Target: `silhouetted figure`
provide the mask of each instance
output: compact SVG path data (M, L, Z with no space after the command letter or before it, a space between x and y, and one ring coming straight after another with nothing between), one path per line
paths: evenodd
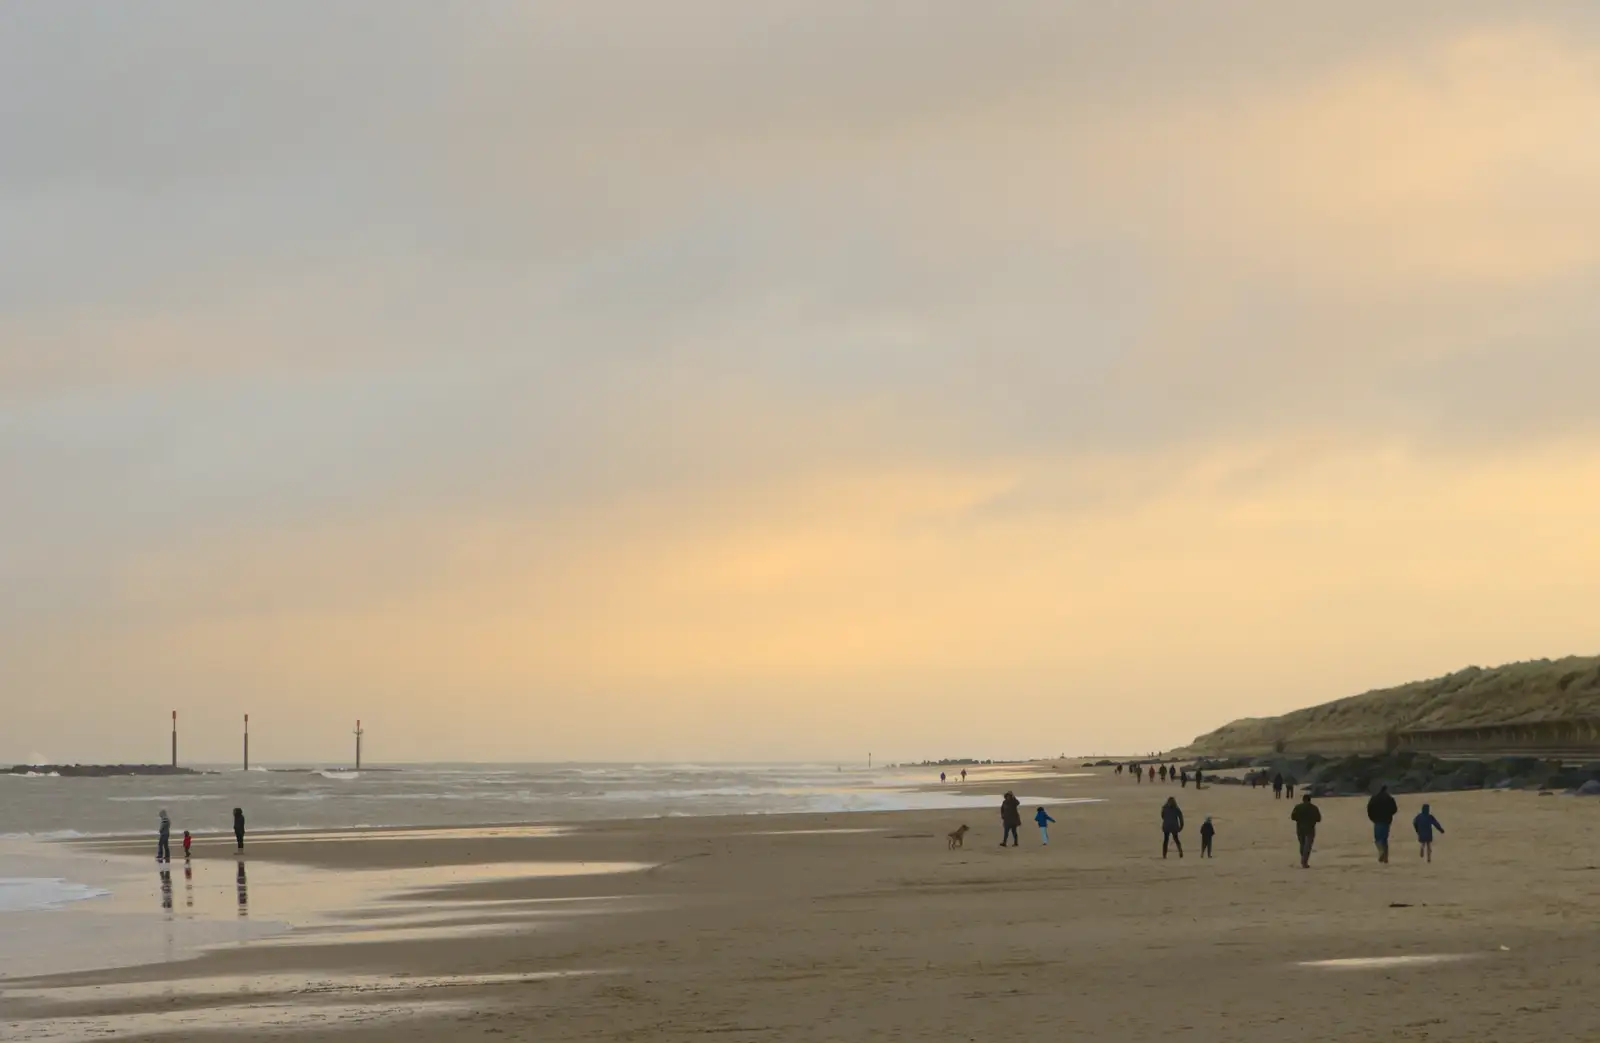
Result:
M1156 770L1153 766L1148 769L1148 781L1155 782Z
M1114 775L1118 776L1122 775L1124 770L1124 766L1120 763L1115 766L1114 771Z
M1003 829L1002 841L1000 846L1005 847L1008 838L1011 842L1011 847L1019 846L1018 831L1021 823L1020 812L1020 801L1009 790L1004 796L1001 807L1001 814Z
M170 862L170 836L171 826L168 812L163 808L159 813L158 834L158 845L156 858L158 862Z
M963 783L967 780L967 770L962 768L961 775L961 779Z
M1201 770L1197 767L1194 773L1193 778L1194 788L1198 790L1202 788L1203 776Z
M1285 795L1286 799L1293 799L1295 795L1295 788L1297 784L1296 778L1292 775L1285 777L1284 786L1285 784Z
M1159 769L1158 773L1161 781L1166 782L1168 777L1168 769L1166 765L1162 764Z
M1433 836L1434 831L1444 832L1443 827L1431 813L1430 804L1423 804L1420 813L1413 819L1413 825L1416 832L1420 847L1419 857L1423 857L1431 864L1431 859Z
M1189 774L1187 770L1182 770L1180 773L1180 784L1181 788L1187 788L1189 781Z
M1367 814L1374 827L1374 840L1378 853L1380 863L1387 863L1389 859L1389 841L1392 822L1398 811L1398 806L1385 785L1368 801Z
M940 777L940 781L942 785L947 781L945 772L941 772Z
M1274 793L1275 799L1281 798L1284 784L1284 779L1281 773L1274 775L1272 782L1272 788Z
M1169 843L1176 846L1178 857L1183 857L1180 835L1184 827L1184 818L1175 798L1169 797L1161 810L1161 817L1163 834L1162 857L1167 857Z
M1133 766L1133 774L1137 783L1142 784L1144 780L1144 767L1138 763Z
M1314 845L1317 824L1321 821L1320 810L1314 805L1310 794L1305 794L1302 799L1302 803L1296 806L1291 813L1291 818L1295 824L1302 868L1309 868L1309 861Z
M245 835L245 817L242 809L236 807L233 811L233 831L236 838L237 851L242 851L244 847Z
M1215 830L1211 817L1207 815L1200 829L1201 845L1201 856L1207 858L1213 857L1212 853Z

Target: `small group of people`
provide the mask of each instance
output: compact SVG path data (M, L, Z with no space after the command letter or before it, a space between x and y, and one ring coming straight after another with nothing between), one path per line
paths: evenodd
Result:
M1269 786L1273 791L1275 799L1293 799L1298 781L1293 775L1286 776L1280 772L1273 775L1269 778L1268 773L1264 770L1259 772L1253 772L1246 776L1246 783L1253 789L1260 787Z
M1398 814L1398 805L1385 784L1369 799L1366 810L1368 818L1373 824L1374 840L1379 862L1386 864L1390 859L1390 838L1393 820ZM1309 860L1314 846L1317 826L1321 821L1321 812L1313 802L1311 794L1307 793L1291 813L1291 819L1295 822L1302 868L1309 868ZM1431 811L1431 805L1425 803L1413 820L1413 827L1419 843L1419 856L1431 864L1433 838L1436 832L1442 834L1445 830Z
M1185 827L1184 815L1175 797L1169 797L1161 809L1162 839L1162 859L1168 858L1169 846L1174 847L1180 859L1185 857L1180 837ZM1216 831L1212 818L1207 815L1199 831L1201 842L1200 856L1204 858L1213 858L1213 845Z
M1157 767L1135 762L1124 765L1120 764L1115 765L1114 774L1121 775L1126 770L1139 784L1147 781L1154 782L1159 778L1163 782L1179 782L1182 787L1187 788L1191 780L1191 775L1189 769L1163 763ZM1203 775L1197 766L1192 776L1194 784L1197 789L1203 788Z
M159 811L158 836L156 859L158 863L171 863L170 845L171 823L169 813L165 808ZM242 809L235 807L233 811L233 830L236 840L237 851L241 853L244 849L245 831L245 817ZM192 839L191 832L184 830L181 841L183 854L186 861L190 858Z
M967 778L967 769L962 769L959 774L961 782L965 782ZM947 776L945 772L941 772L939 777L941 784L948 782L947 781Z
M1004 794L1001 805L1001 816L1003 831L1000 847L1012 846L1019 846L1019 831L1022 824L1019 799L1010 790ZM1041 805L1036 810L1034 818L1039 831L1042 845L1049 846L1048 826L1055 821Z

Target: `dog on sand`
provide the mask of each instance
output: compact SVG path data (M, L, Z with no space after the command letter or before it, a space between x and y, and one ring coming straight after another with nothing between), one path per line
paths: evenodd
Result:
M947 835L948 841L948 849L957 849L964 847L964 836L969 831L969 827L964 824Z

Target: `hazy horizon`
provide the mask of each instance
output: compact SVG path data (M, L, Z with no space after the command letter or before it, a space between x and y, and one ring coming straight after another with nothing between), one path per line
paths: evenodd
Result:
M1479 665L1596 652L1600 546L1600 9L1571 4L1351 3L1324 10L1239 3L1078 5L618 3L567 5L284 2L240 8L160 1L132 6L9 5L0 21L0 760L164 761L170 710L184 721L184 760L231 763L247 711L261 760L340 761L360 717L375 761L837 761L1173 747L1221 724Z

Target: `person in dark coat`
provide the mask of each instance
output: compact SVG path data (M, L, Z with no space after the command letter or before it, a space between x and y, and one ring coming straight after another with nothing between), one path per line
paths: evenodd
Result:
M1389 859L1389 838L1393 820L1398 813L1398 805L1385 785L1368 801L1367 814L1374 827L1374 840L1378 853L1380 863L1387 863Z
M1211 817L1207 815L1200 829L1201 845L1201 855L1206 858L1213 857L1212 851L1215 829Z
M1184 818L1175 798L1169 797L1161 810L1161 817L1163 834L1162 853L1163 859L1167 857L1169 843L1176 846L1178 857L1183 857L1180 835L1184 827Z
M1302 802L1293 809L1291 817L1295 824L1301 864L1301 868L1309 868L1309 861L1314 845L1317 824L1321 821L1321 812L1312 802L1312 795L1307 793L1302 796Z
M1272 782L1272 788L1276 799L1281 797L1284 784L1284 779L1281 773L1274 775Z
M1001 807L1002 824L1004 829L1001 846L1005 848L1007 839L1011 840L1011 847L1019 846L1019 838L1018 833L1021 824L1020 809L1020 802L1012 792L1008 791L1004 796Z
M242 851L244 847L245 831L245 817L242 809L236 807L233 811L233 831L236 838L237 850Z

